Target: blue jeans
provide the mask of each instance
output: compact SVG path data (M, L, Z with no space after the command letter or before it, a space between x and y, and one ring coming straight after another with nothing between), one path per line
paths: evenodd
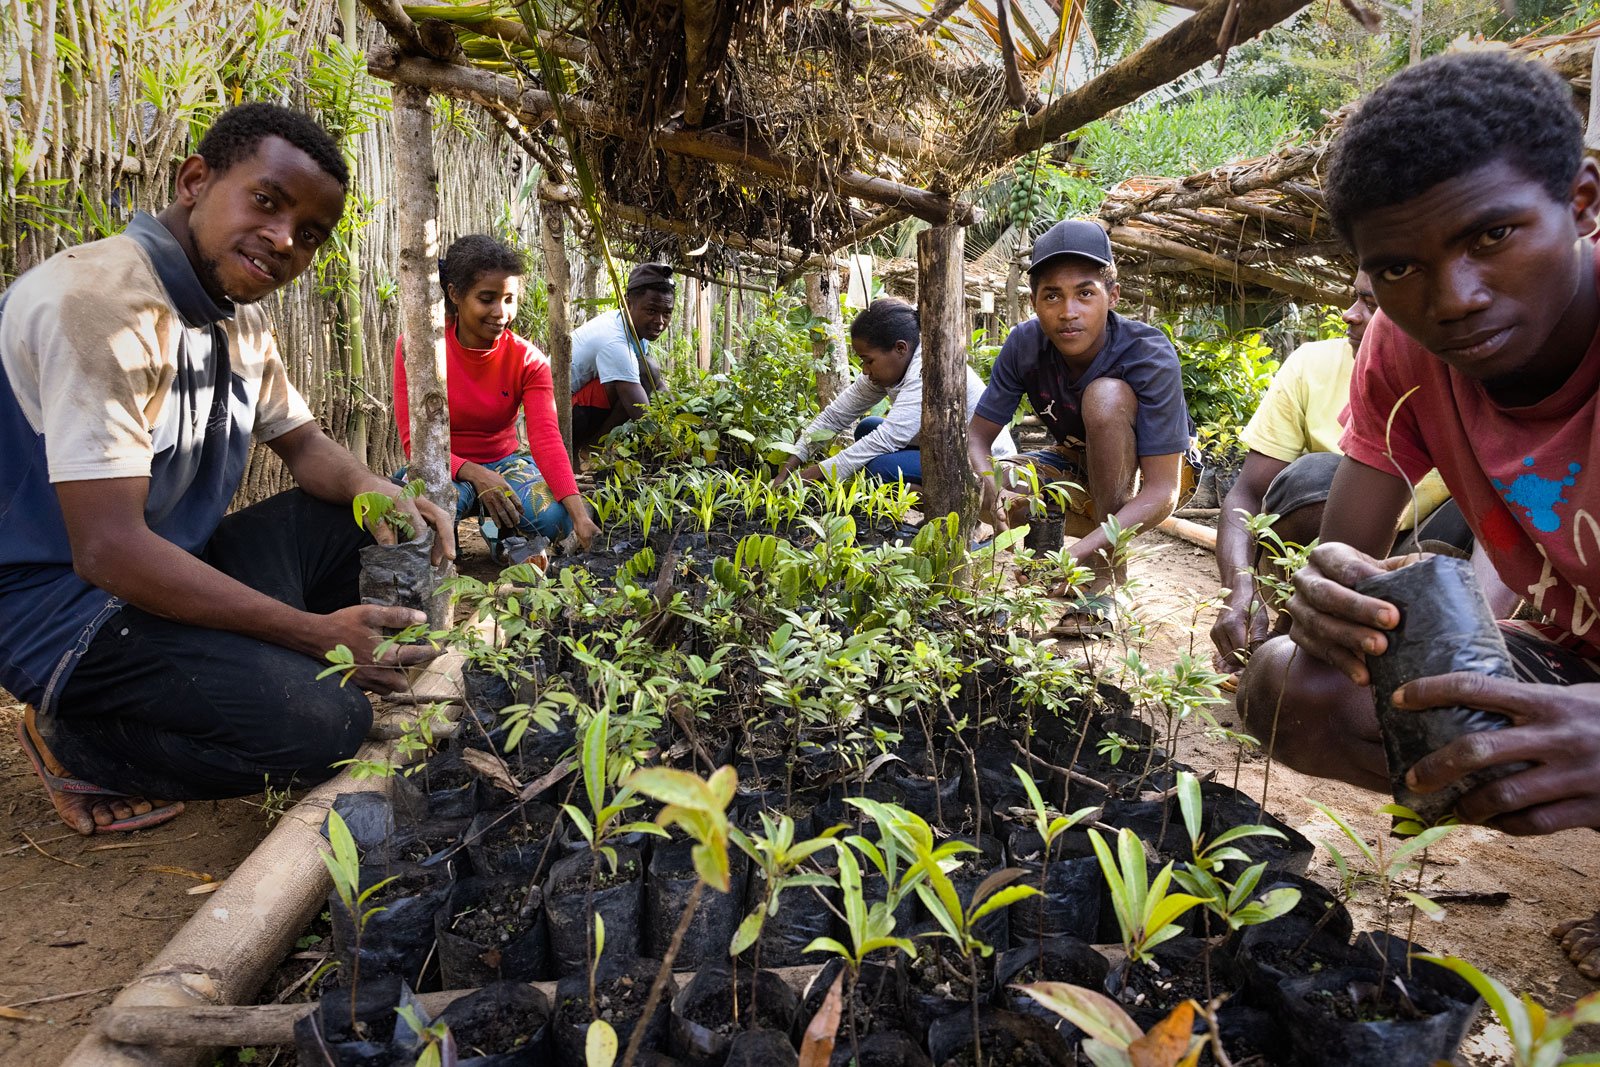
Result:
M555 541L572 530L571 519L562 505L554 499L536 465L527 453L514 453L500 459L480 464L502 475L520 500L523 514L519 530L522 534L539 534ZM480 512L476 490L468 481L458 479L454 482L457 492L456 521ZM481 520L489 522L484 534L486 540L497 540L501 532L493 529L493 520ZM402 467L395 477L403 482L407 469Z
M903 479L907 482L922 482L921 471L920 450L915 447L877 456L867 462L864 468L869 475L887 482ZM860 421L854 431L854 439L859 441L883 423L884 419L879 416L868 416Z

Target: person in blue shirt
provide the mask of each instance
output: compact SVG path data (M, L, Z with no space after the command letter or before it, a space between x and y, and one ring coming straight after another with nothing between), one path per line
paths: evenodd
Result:
M432 655L417 647L376 654L386 632L424 620L421 611L358 603L359 550L374 539L350 518L355 495L398 490L325 435L289 379L260 301L305 271L342 218L349 173L328 132L306 115L258 102L225 111L177 171L175 198L159 215L136 214L124 233L63 251L20 276L0 303L0 682L28 707L18 737L64 823L81 834L141 829L174 817L187 799L218 799L320 780L356 752L372 719L364 689L388 693L406 686L403 667ZM228 514L255 439L276 452L300 488ZM435 564L455 554L451 518L433 502L396 500L415 528L433 527ZM359 664L349 686L321 675L327 652L343 644Z
M600 315L573 331L570 371L573 447L588 447L617 426L638 418L663 379L659 368L649 356L649 346L666 331L674 306L675 286L670 265L643 262L630 271L620 308Z
M1125 578L1101 524L1113 516L1122 527L1149 530L1170 515L1178 499L1180 467L1193 439L1176 352L1160 329L1120 316L1113 310L1120 294L1109 238L1097 221L1067 220L1058 223L1035 241L1028 275L1034 316L1007 335L968 430L969 459L980 480L983 518L999 529L1027 520L1032 507L1031 486L1062 482L1067 508L1088 518L1096 527L1069 547L1072 560L1094 571L1094 577L1053 632L1088 636L1106 631L1114 619L1115 602L1106 590ZM1055 445L998 463L993 456L994 441L1012 420L1024 394L1055 440Z

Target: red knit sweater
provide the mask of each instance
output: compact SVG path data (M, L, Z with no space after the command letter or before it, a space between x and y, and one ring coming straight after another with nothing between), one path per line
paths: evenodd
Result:
M533 345L506 329L494 347L487 350L468 349L459 343L453 322L446 327L447 386L451 434L450 473L455 479L463 462L488 463L518 452L516 416L519 405L525 413L530 454L556 501L579 492L560 432L554 405L553 382L548 358ZM397 340L394 361L394 404L399 436L408 459L411 451L408 403L402 340Z

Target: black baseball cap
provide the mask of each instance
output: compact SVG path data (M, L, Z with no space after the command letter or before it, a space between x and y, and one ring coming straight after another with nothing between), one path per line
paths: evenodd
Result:
M1062 257L1073 256L1087 259L1102 266L1112 266L1112 249L1107 231L1097 222L1085 218L1059 221L1034 242L1030 258L1029 275L1033 276L1047 263Z
M673 270L669 265L656 263L641 263L634 267L628 277L625 293L629 293L642 288L663 288L671 291L675 290L675 283L672 278Z

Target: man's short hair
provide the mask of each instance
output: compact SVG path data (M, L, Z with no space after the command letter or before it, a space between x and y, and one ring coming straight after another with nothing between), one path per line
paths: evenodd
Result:
M322 125L304 113L267 103L256 102L239 105L222 113L202 138L196 151L213 171L224 171L253 154L263 139L274 136L281 138L302 151L348 192L350 171L335 141Z
M1364 213L1406 202L1439 184L1496 161L1509 162L1559 200L1566 199L1582 158L1582 127L1570 87L1554 71L1538 61L1515 58L1502 50L1478 50L1435 57L1398 73L1369 96L1348 121L1334 145L1323 193L1334 227L1349 241L1355 220Z

